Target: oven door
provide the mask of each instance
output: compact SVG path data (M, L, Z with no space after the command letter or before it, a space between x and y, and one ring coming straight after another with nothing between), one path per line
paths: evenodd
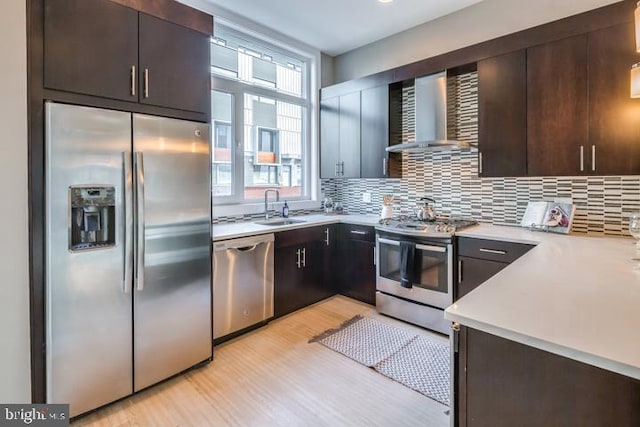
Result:
M409 241L415 245L413 264L410 269L412 281L412 288L405 288L400 285L402 273L401 239L382 237L378 235L376 239L378 259L377 266L377 290L381 292L418 302L439 308L444 309L452 303L453 255L452 244Z

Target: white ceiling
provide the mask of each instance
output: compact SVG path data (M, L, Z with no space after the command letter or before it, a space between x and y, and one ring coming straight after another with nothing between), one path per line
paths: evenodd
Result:
M482 0L395 0L390 3L381 3L377 0L205 0L213 5L224 8L234 13L320 50L332 56L340 54L443 16L477 3Z

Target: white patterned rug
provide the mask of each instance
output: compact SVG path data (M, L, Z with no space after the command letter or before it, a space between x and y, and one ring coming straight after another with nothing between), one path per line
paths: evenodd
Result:
M377 320L360 316L356 316L342 324L339 328L329 330L313 338L308 342L318 342L364 365L372 368L384 375L412 389L445 405L449 406L450 369L449 348L448 344L438 342Z

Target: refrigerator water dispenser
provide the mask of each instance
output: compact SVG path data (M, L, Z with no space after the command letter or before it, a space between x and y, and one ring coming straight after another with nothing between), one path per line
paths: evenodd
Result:
M115 188L107 186L75 186L69 188L70 202L70 224L69 249L74 252L78 251L107 248L115 245Z

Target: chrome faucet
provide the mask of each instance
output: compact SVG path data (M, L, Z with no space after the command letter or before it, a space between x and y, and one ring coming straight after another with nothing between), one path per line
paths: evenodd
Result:
M279 191L275 189L266 189L264 195L264 204L265 220L269 219L268 198L268 193L271 192L275 192L276 194L276 201L279 201Z

